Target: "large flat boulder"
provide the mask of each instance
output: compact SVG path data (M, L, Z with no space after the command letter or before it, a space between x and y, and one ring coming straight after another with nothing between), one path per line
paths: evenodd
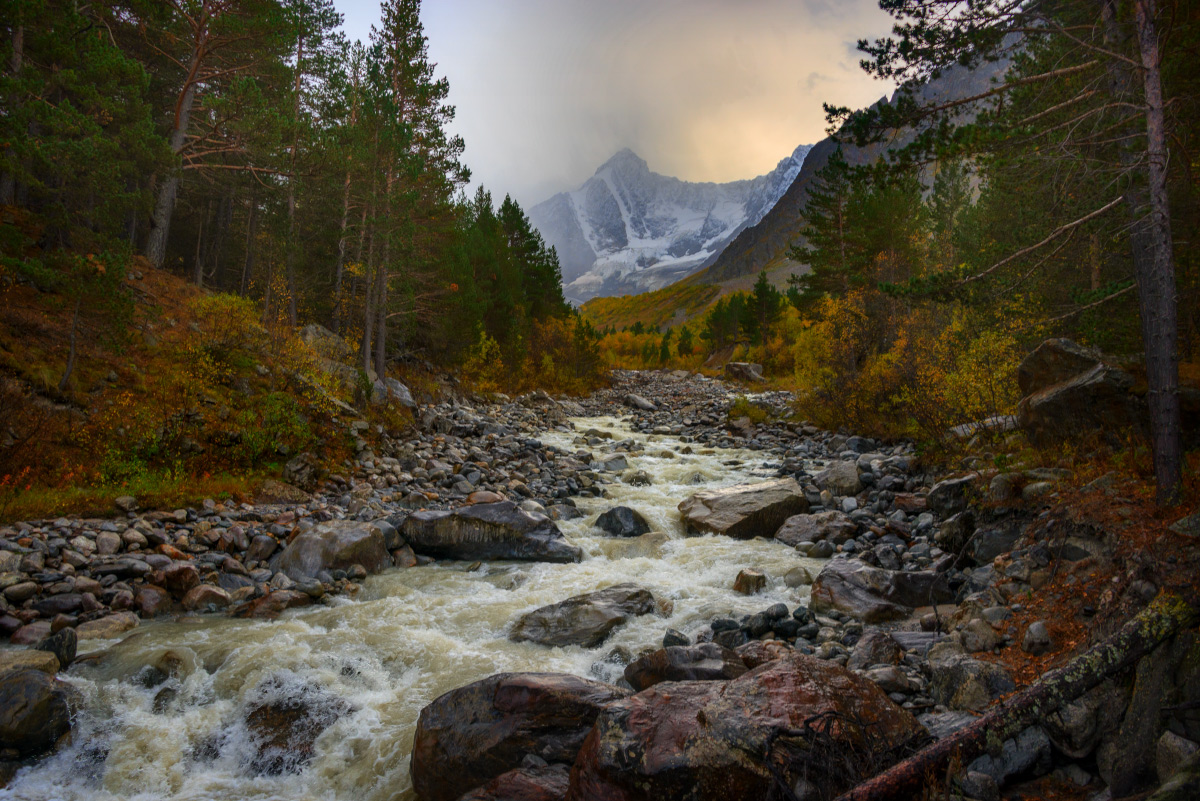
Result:
M517 621L508 637L515 642L530 641L549 646L579 645L586 648L598 647L615 628L633 617L647 614L655 608L655 600L650 591L632 584L619 584L605 589L572 597L561 602L537 609L524 615Z
M482 787L475 789L460 797L459 801L561 801L565 798L569 785L570 766L559 763L546 765L536 765L515 769L500 775Z
M408 515L401 528L403 536L415 552L439 558L466 560L507 560L555 562L562 563L580 561L582 550L568 542L554 523L545 515L523 511L510 501L479 504L448 511L423 511Z
M1044 443L1100 433L1113 434L1144 423L1143 401L1131 392L1135 377L1121 369L1100 363L1083 372L1036 391L1022 399L1018 404L1017 417L1020 425L1035 443Z
M717 533L741 539L773 536L788 518L808 511L809 505L799 484L791 477L754 484L742 485L698 492L679 504L685 526L689 534Z
M729 682L675 682L660 684L611 705L601 712L576 760L567 801L605 799L640 801L683 798L699 801L771 797L776 784L810 789L801 797L832 797L856 779L855 769L869 771L872 757L884 758L889 751L922 741L925 732L913 716L890 701L878 686L837 665L799 654L776 659ZM827 728L821 721L837 721Z
M552 763L572 764L584 740L600 712L609 705L628 696L629 692L614 686L570 675L542 673L508 673L495 675L444 694L422 709L417 723L411 760L412 785L420 801L452 801L519 767L528 753Z
M382 527L373 523L345 520L334 520L318 524L311 531L299 535L282 551L270 560L274 570L283 572L294 580L313 578L320 572L347 568L358 563L370 573L376 573L392 565L386 548L385 533Z
M703 643L695 646L669 646L637 659L625 668L624 677L635 690L642 690L664 681L709 681L735 679L748 671L741 657L736 653L715 643Z
M1090 370L1102 361L1102 355L1098 350L1086 347L1066 338L1052 338L1043 342L1022 360L1018 368L1017 379L1021 395L1025 396Z
M874 567L856 559L841 558L830 561L821 571L811 588L810 607L815 612L839 611L867 623L881 622L907 617L914 607L946 602L953 599L953 593L942 576L932 571L895 571Z

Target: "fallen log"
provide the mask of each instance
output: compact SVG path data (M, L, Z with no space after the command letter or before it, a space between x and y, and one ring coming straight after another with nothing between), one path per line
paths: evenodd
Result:
M1127 669L1178 632L1200 622L1200 603L1192 593L1186 598L1173 593L1163 593L1108 640L1093 647L1064 666L1047 673L1039 682L1011 696L981 718L950 736L938 741L840 796L836 801L883 801L915 795L933 776L940 775L951 760L957 757L959 764L966 765L986 751L999 748L1001 744L1109 678Z

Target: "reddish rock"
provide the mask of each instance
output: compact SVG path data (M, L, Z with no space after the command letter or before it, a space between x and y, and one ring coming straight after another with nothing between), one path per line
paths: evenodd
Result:
M134 606L139 615L144 618L150 618L170 612L173 605L170 595L165 588L147 584L138 589L134 599Z
M837 665L797 654L770 663L729 682L679 682L659 685L612 704L602 711L575 761L568 801L655 801L677 797L701 801L769 797L780 779L787 788L808 784L815 795L830 796L846 788L845 777L831 770L831 752L854 756L837 767L869 766L872 749L888 750L915 743L927 736L912 715L892 703L878 686ZM821 730L823 744L834 751L811 751L812 729ZM871 728L867 737L859 724Z
M534 754L552 762L571 764L593 723L604 708L629 694L620 688L571 675L536 673L498 674L444 694L423 709L418 720L413 747L411 771L414 790L421 801L454 801L467 792L483 786L497 777L520 766L526 754Z
M642 690L664 681L708 681L733 679L747 672L747 667L737 653L714 643L705 643L693 646L672 646L661 649L636 660L625 668L624 677L635 690Z
M735 652L748 669L754 669L775 660L788 656L793 652L793 648L785 642L780 640L753 640L737 648Z
M293 590L278 590L259 599L238 610L236 617L273 619L287 609L308 605L312 603L311 597L305 593Z
M164 543L158 549L160 553L176 561L188 561L192 558L187 554L172 545Z
M494 492L483 490L477 490L466 497L466 504L469 505L495 503L501 502L506 499L502 496Z
M200 577L199 572L193 564L185 563L174 563L165 569L163 578L165 586L174 596L181 598L200 583Z
M231 599L228 592L217 586L205 584L201 584L194 587L183 597L182 604L185 610L191 611L204 610L211 606L224 608L230 605Z
M564 801L568 790L570 767L564 764L549 765L516 769L502 774L485 785L462 796L458 801Z
M410 546L406 545L391 552L395 566L405 568L409 568L414 567L417 563L417 559L415 554Z
M344 715L355 711L351 704L329 693L316 684L297 685L280 678L272 678L263 683L256 691L257 698L247 711L246 724L252 749L250 768L256 773L272 775L298 771L311 761L315 753L315 742L322 732Z
M743 569L738 573L733 586L733 590L741 594L748 595L755 594L765 589L767 582L765 575L761 571L750 569Z
M39 642L51 634L51 622L47 620L37 620L20 628L12 634L10 639L11 643L21 645L33 645Z

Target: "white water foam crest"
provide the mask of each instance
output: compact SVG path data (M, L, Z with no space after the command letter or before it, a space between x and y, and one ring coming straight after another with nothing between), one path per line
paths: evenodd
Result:
M624 663L608 657L615 651L635 654L658 647L668 626L692 634L718 616L740 617L783 601L790 609L807 600L807 588L786 588L783 575L799 564L816 573L821 565L770 539L743 541L718 536L684 537L677 504L698 490L771 479L768 453L689 447L675 437L637 435L620 419L608 417L575 420L575 429L546 432L540 439L571 454L583 449L599 455L611 445L581 446L575 439L590 428L611 433L614 441L636 439L641 451L628 457L630 472L644 470L653 483L636 488L621 480L607 486L609 498L576 498L584 518L558 524L566 536L586 554L579 564L489 563L469 572L462 561L388 572L369 578L356 599L338 598L332 605L291 611L276 621L248 621L217 617L145 624L120 642L83 643L103 657L84 661L65 677L83 699L70 745L54 756L22 771L0 799L83 801L229 799L296 801L355 798L360 801L412 800L409 761L417 715L425 705L444 692L501 671L557 671L610 681L621 679ZM508 629L521 614L574 595L626 582L642 585L674 609L637 618L622 626L598 649L552 648L507 640ZM312 762L298 773L258 777L249 769L253 745L243 717L266 685L276 694L337 697L354 708L318 737ZM621 504L643 513L655 533L632 539L609 538L593 526L599 514ZM765 592L747 597L731 591L738 571L755 568L769 577ZM156 687L144 687L135 674L172 653L175 675ZM155 702L165 687L175 691L174 699Z

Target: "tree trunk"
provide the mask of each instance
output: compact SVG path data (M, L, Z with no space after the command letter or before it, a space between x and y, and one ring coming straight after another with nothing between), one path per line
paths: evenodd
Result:
M344 181L343 204L343 211L341 219L335 275L335 304L333 312L333 329L335 333L341 333L343 295L343 280L347 242L348 217L350 206L350 198L351 176L348 169Z
M899 798L920 797L920 791L931 777L943 774L948 763L955 757L964 767L986 751L990 745L1004 742L1104 681L1126 670L1178 632L1194 625L1200 618L1200 601L1193 592L1186 598L1165 592L1108 640L1093 647L1064 666L1048 673L1039 682L1008 698L983 717L840 796L838 801L882 801Z
M204 229L211 214L212 201L210 199L205 206L204 214L199 221L194 257L194 283L199 287L203 287L204 279L202 248Z
M12 34L12 53L10 61L10 71L13 78L17 78L22 68L24 44L24 30L23 25L19 24L14 26ZM6 172L0 175L0 205L13 205L16 200L16 179L12 173ZM15 92L7 100L10 109L15 109L20 101Z
M1147 374L1151 432L1158 505L1163 506L1179 502L1182 481L1182 450L1180 408L1178 393L1178 328L1175 272L1167 180L1168 146L1160 68L1161 56L1156 25L1156 0L1136 0L1134 4L1141 61L1146 117L1147 144L1146 149L1149 217L1135 228L1135 249L1144 255L1136 263L1138 290Z
M302 63L304 47L304 39L302 35L297 38L296 71L294 85L293 137L290 155L290 175L288 179L288 232L286 262L286 269L288 292L288 310L290 326L296 327L298 319L297 308L297 288L295 263L296 245L295 239L296 219L296 168L300 120Z
M198 75L208 44L208 8L202 12L184 85L176 101L172 130L168 142L173 154L179 154L183 148L197 91ZM145 254L153 266L161 267L165 259L169 231L181 175L177 169L159 187L151 217L145 250Z
M244 298L248 292L250 278L253 270L256 241L257 211L257 193L253 193L251 197L248 215L245 254L242 271L239 292Z

